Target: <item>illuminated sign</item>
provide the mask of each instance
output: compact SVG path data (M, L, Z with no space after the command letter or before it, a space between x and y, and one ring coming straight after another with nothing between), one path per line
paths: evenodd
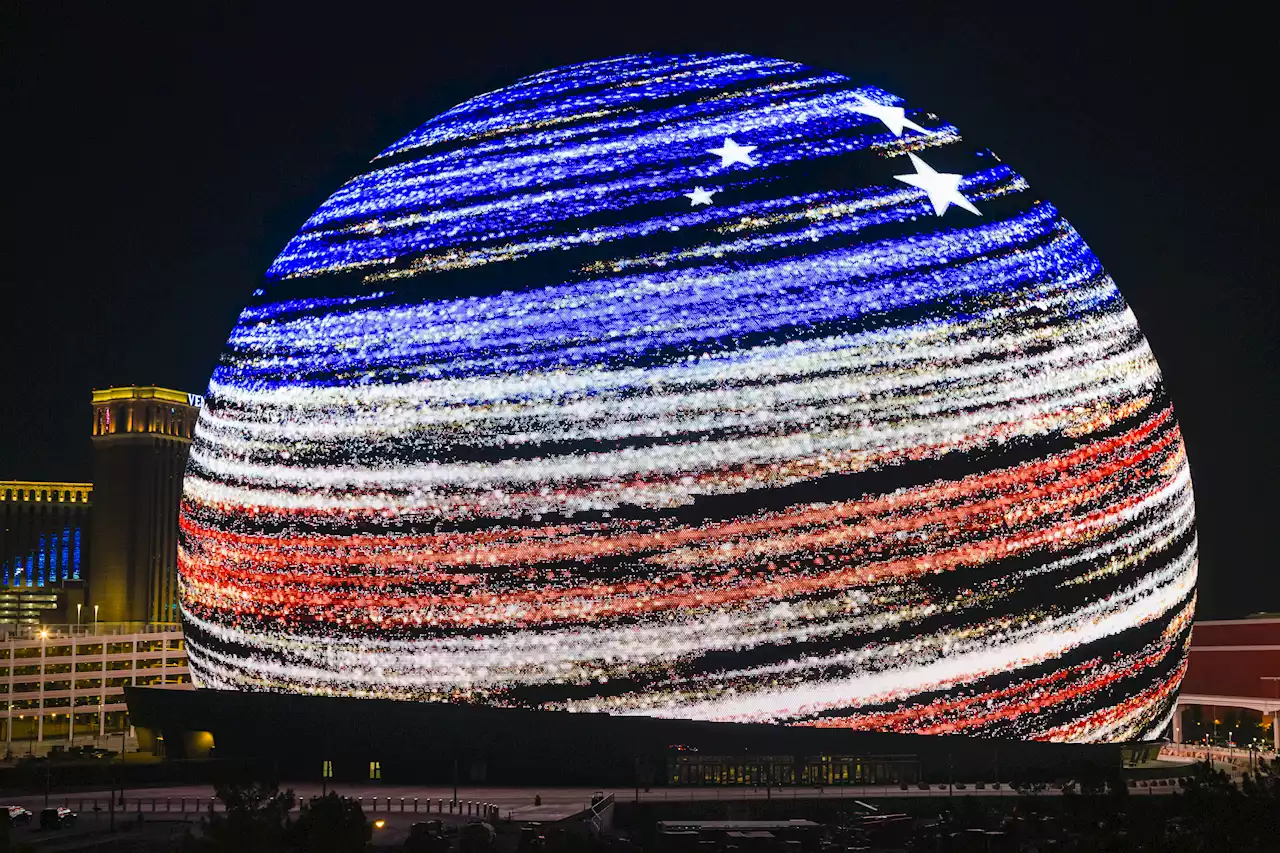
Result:
M739 55L629 56L541 73L452 108L386 149L314 213L274 262L225 346L193 444L182 498L182 607L192 673L202 686L864 729L1062 740L1125 740L1153 736L1169 719L1185 663L1197 572L1193 495L1183 443L1156 361L1116 286L1078 233L1017 172L938 117L876 87L790 62Z
M192 393L187 393L187 401L189 406L200 408L204 406L205 403L204 396Z

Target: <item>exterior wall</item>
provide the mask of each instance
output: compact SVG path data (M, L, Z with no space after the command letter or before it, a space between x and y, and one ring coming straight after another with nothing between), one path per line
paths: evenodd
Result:
M1270 726L1273 750L1280 751L1280 618L1249 619L1197 622L1193 627L1187 675L1181 687L1178 709L1174 716L1172 738L1176 744L1207 735L1203 728L1188 728L1191 724L1183 720L1183 709L1192 705L1212 708L1246 709L1260 713L1263 727Z
M82 583L77 582L64 587L0 587L0 630L13 630L24 626L28 627L51 623L62 623L76 619L78 606L83 604L84 587ZM79 610L83 616L83 606Z
M217 757L270 768L281 778L317 779L325 762L331 762L335 781L370 781L370 765L377 766L382 782L401 784L443 783L451 780L490 785L593 785L672 784L672 754L722 758L721 774L730 762L769 762L769 779L779 784L856 784L858 763L863 764L862 778L922 778L1009 779L1019 775L1067 773L1082 763L1119 768L1125 748L1121 745L1005 741L956 735L928 736L765 724L715 722L299 694L217 690L182 691L130 688L127 692L132 724L163 737L166 755L178 759L197 733L211 734ZM848 779L849 761L853 757L853 779ZM676 778L674 785L695 781Z
M1203 621L1194 623L1192 646L1212 646L1280 644L1280 617L1231 620Z
M94 486L87 483L0 481L0 586L20 588L48 587L66 581L81 581L88 565L88 539Z
M0 724L3 728L7 753L20 753L40 742L101 738L124 730L129 724L123 688L136 685L173 690L192 690L182 633L177 625L119 626L103 625L93 626L57 626L11 633L0 639ZM74 712L74 731L70 726Z
M182 480L199 409L199 397L161 388L121 388L93 392L93 470L96 498L90 538L94 556L90 574L89 603L98 607L101 621L175 621L177 617L177 529Z
M1188 671L1181 689L1184 694L1247 697L1266 699L1280 699L1280 645L1280 619L1258 619L1194 623Z

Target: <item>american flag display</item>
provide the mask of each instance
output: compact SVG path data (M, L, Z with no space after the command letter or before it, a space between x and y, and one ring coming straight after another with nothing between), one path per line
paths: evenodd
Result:
M323 203L275 260L232 333L209 384L185 478L180 543L181 598L192 676L204 687L881 730L1073 741L1151 738L1168 722L1185 665L1197 574L1194 504L1186 452L1154 358L1120 292L1078 233L1009 166L938 117L876 87L792 62L741 55L630 56L550 70L458 105L394 143Z

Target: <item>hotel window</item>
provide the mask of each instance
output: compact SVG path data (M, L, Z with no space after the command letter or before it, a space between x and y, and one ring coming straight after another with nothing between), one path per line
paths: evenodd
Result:
M381 780L381 770L380 761L371 761L369 764L369 780Z

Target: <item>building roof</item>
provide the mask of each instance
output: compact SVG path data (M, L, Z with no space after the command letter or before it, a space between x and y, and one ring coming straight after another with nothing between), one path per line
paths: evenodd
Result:
M125 386L121 387L102 389L94 389L92 393L92 400L94 404L117 401L147 399L154 399L182 405L195 405L193 398L199 399L200 395L154 386Z
M79 482L5 480L0 480L0 501L10 500L9 495L13 494L13 500L42 501L47 499L49 503L78 502L89 502L94 484Z

